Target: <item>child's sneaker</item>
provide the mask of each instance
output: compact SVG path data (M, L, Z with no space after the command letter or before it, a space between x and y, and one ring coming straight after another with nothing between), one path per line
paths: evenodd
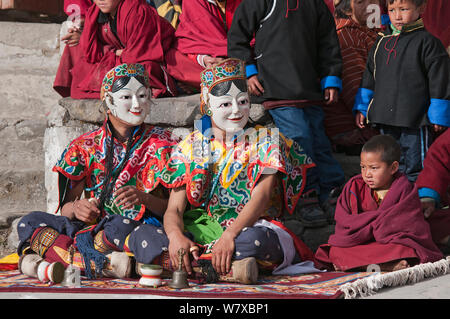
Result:
M342 185L331 190L327 199L323 202L321 206L327 218L328 223L331 225L335 224L335 220L334 218L337 201L342 191L343 187Z
M319 198L315 190L310 190L302 195L299 200L297 207L298 220L306 227L321 227L327 225L327 218L324 212L319 203Z

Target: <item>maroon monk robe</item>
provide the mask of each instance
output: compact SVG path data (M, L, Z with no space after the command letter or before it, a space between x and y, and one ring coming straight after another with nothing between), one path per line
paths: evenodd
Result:
M201 67L183 55L172 48L174 37L174 28L151 7L142 0L127 0L121 2L118 7L116 16L117 22L117 37L111 30L110 23L100 24L96 21L101 10L95 5L90 7L86 16L85 26L78 46L72 47L66 46L55 78L54 87L63 97L70 96L75 99L92 98L99 99L101 83L107 71L117 65L124 63L140 63L144 65L149 74L153 97L170 96L176 96L177 92L174 78L193 86L199 87ZM117 50L124 50L120 56L115 55Z
M435 36L439 38L446 48L450 46L450 22L449 18L450 12L450 0L428 0L425 11L422 16L424 23L426 29Z
M185 54L203 54L215 57L227 57L227 32L231 24L235 10L242 0L226 0L225 17L217 5L213 4L207 0L190 0L182 2L182 13L180 14L179 23L175 34L177 39L177 47L179 51Z
M429 188L434 190L439 194L442 208L450 205L450 130L448 129L436 139L431 146L428 151L423 164L424 168L417 178L416 183L418 189L425 188ZM433 239L435 242L439 242L450 234L450 208L433 211L435 212L426 220L429 222Z
M320 268L331 268L334 263L341 271L369 265L383 263L400 259L417 258L421 263L437 261L443 257L441 253L432 240L429 226L423 217L416 186L410 183L404 174L397 173L391 187L379 206L372 195L372 191L364 182L361 175L354 176L345 186L338 200L335 215L336 223L335 234L331 235L327 244L320 246L315 255L316 266Z

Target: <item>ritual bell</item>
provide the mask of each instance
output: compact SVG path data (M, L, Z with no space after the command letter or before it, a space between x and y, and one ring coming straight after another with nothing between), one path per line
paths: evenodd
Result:
M178 252L178 256L179 260L178 265L178 269L174 271L172 277L172 281L167 285L172 288L179 289L187 288L189 287L188 278L187 280L188 275L186 271L183 270L183 256L185 255L186 251L182 248L180 248Z

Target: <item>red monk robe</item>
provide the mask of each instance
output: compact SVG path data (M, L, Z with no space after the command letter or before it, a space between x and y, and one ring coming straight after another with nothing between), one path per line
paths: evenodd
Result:
M80 40L80 44L74 47L66 46L61 59L54 83L54 89L64 97L70 96L76 99L92 98L99 99L101 83L106 72L116 65L124 63L139 63L145 66L149 74L153 97L170 96L177 96L175 79L195 87L199 87L201 67L173 48L174 44L174 28L163 18L158 15L157 11L142 0L124 0L118 5L116 17L117 25L117 36L112 32L110 22L99 23L98 18L100 11L96 5L91 6L87 12L84 29ZM120 56L116 55L116 50L124 50Z
M369 265L385 263L396 260L413 258L421 263L437 261L443 257L441 253L432 240L429 226L423 217L416 186L410 183L404 174L396 173L395 178L387 194L379 205L374 198L372 190L367 186L360 175L353 177L345 186L338 200L335 213L336 225L334 234L330 236L328 243L319 247L315 255L316 267L333 269L333 263L339 269L344 271Z
M227 31L229 30L235 10L242 0L226 0L225 14L223 14L220 8L215 4L215 0L189 0L182 2L182 12L179 19L180 21L175 34L177 39L177 47L179 51L187 55L208 55L214 57L227 57Z
M424 167L422 171L419 175L416 184L419 190L419 197L429 197L434 198L433 191L437 194L437 207L442 209L435 210L427 220L430 225L432 237L435 242L440 243L446 237L450 235L450 208L447 207L450 205L450 130L448 129L438 137L433 143L429 149L423 163ZM449 242L446 247L441 248L449 251ZM446 207L445 209L441 207Z
M425 11L422 16L424 23L425 27L430 33L439 38L446 48L450 48L450 22L449 18L450 14L450 0L428 0Z

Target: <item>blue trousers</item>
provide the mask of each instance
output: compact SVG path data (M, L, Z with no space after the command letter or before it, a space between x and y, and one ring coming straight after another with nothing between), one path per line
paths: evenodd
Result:
M305 192L314 189L318 192L321 203L326 200L331 190L345 183L345 178L344 173L340 165L333 156L331 144L325 133L323 122L324 114L321 106L311 106L300 108L289 106L285 106L268 110L275 124L279 129L282 134L298 143L312 159L317 166L308 170L306 183Z
M399 165L399 170L405 174L410 182L415 182L419 174L423 168L423 161L430 145L433 141L433 135L430 131L429 127L425 126L420 128L411 128L399 127L384 125L380 125L380 133L384 135L390 135L396 139L402 150Z

